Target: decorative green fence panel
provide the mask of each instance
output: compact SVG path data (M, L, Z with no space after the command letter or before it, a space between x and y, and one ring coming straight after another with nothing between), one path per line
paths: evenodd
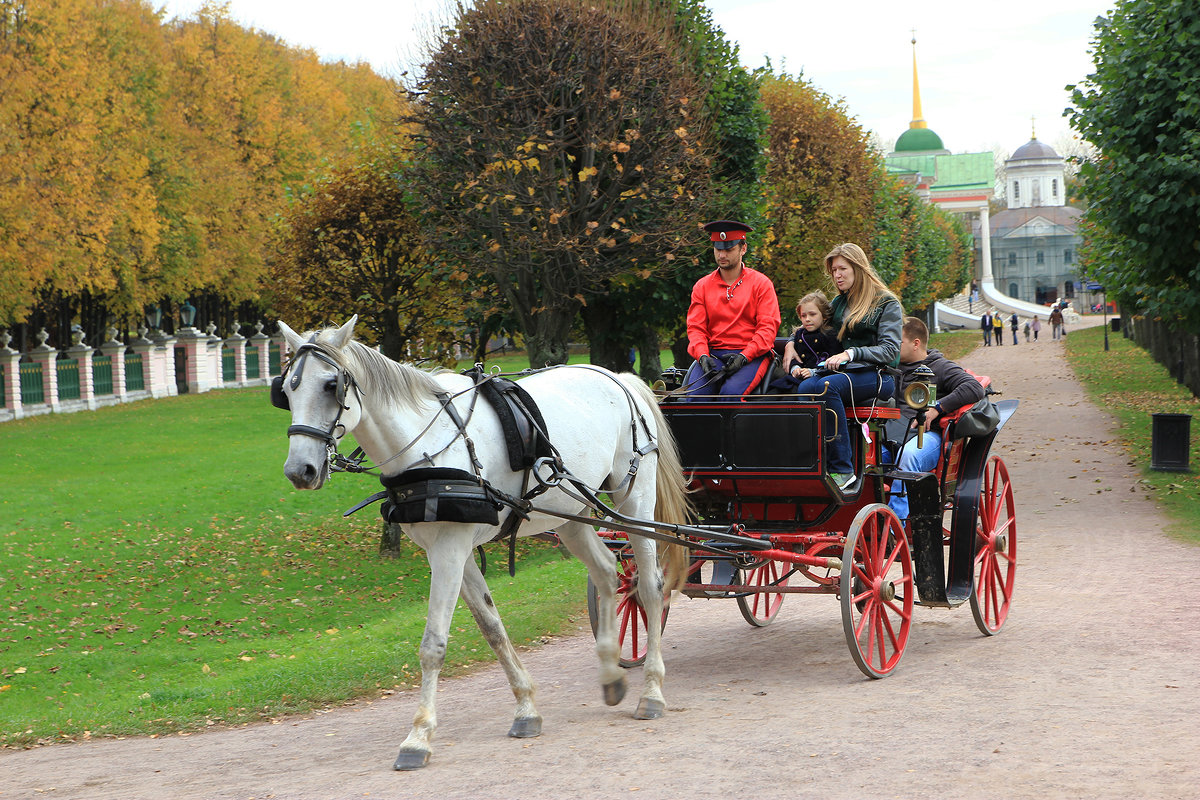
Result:
M223 381L228 384L232 384L236 379L236 371L235 354L233 348L222 348L222 367Z
M19 364L19 374L22 404L30 405L41 404L45 402L45 398L42 369L42 364L38 362L28 362Z
M276 375L280 373L281 357L280 346L278 342L272 340L268 345L269 363L269 375Z
M259 347L248 345L246 351L246 374L247 380L254 380L260 378L259 353Z
M58 397L60 401L67 400L79 400L81 396L81 391L78 359L59 358L56 363L58 382Z
M143 359L142 354L138 353L127 353L125 356L125 374L126 392L132 392L141 391L145 390Z
M112 363L112 356L105 355L93 356L92 366L94 394L98 396L110 395L114 394Z

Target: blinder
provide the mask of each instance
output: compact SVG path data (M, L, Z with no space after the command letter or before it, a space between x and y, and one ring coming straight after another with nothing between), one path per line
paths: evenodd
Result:
M293 425L288 428L288 435L299 434L321 439L332 446L335 441L335 432L339 426L342 412L348 409L345 397L352 386L357 391L357 385L352 376L316 343L314 338L301 345L281 375L272 379L270 390L271 403L274 407L290 411L290 401L284 390L284 382L290 374L289 387L294 391L301 383L308 356L310 355L331 366L338 372L335 379L334 393L338 408L337 414L329 430L325 431L306 425Z

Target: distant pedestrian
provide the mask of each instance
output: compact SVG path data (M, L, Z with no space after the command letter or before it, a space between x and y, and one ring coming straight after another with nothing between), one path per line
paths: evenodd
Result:
M1024 324L1023 329L1024 337L1026 342L1029 343L1031 339L1031 324L1029 320L1026 320Z
M993 325L993 337L998 346L1003 346L1004 328L1004 322L1003 318L999 312L992 315Z
M1052 329L1052 340L1058 340L1064 336L1064 322L1061 310L1056 306L1050 314L1049 319Z
M1036 342L1038 339L1038 335L1041 329L1040 318L1035 315L1032 321L1031 327L1033 334L1033 340Z
M1019 321L1018 316L1015 312L1011 315L1010 322L1014 346L1018 344L1018 337Z
M992 332L992 321L991 316L987 311L981 316L980 325L983 336L984 346L991 346Z

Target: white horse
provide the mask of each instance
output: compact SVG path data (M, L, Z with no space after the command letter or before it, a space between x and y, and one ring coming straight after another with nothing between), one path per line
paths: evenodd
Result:
M272 400L293 413L284 473L298 489L319 489L329 476L330 454L343 434L352 432L360 447L386 478L415 468L446 467L471 473L505 496L520 498L526 490L526 475L511 468L498 414L477 393L473 378L445 371L429 372L395 362L352 340L356 316L344 325L303 336L279 322L293 357L283 379L273 387ZM583 486L610 493L614 508L626 517L684 524L689 507L676 446L652 393L635 375L616 375L600 368L580 366L542 370L519 381L541 411L549 439L566 469ZM509 736L522 738L540 735L542 720L535 706L535 684L513 648L471 551L497 536L495 524L436 521L404 523L405 533L425 551L432 571L427 622L419 651L422 677L418 711L393 767L403 770L420 768L428 763L436 724L435 697L456 598L461 595L507 675L518 705ZM600 623L595 636L604 701L611 706L621 702L626 690L616 630L615 594L618 584L615 559L590 524L545 513L587 516L590 512L580 493L567 484L551 486L533 500L534 508L516 530L517 537L555 530L566 547L585 564L596 588ZM685 579L687 548L664 544L665 580L655 540L635 535L629 537L639 573L638 597L650 620L660 620L665 599ZM665 713L660 627L648 625L643 693L633 717L650 720Z

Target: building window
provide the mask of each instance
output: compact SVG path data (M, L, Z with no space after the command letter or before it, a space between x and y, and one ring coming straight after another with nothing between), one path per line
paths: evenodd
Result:
M1044 255L1044 251L1037 251L1036 256L1036 264L1041 265L1045 263Z
M1068 265L1072 263L1072 252L1069 248L1064 251L1064 264Z
M1057 199L1058 195L1058 186L1057 179L1053 177L1051 184L1052 189L1051 194L1053 198Z
M1020 199L1019 184L1016 180L1013 183L1013 197L1014 201L1019 201Z
M1017 262L1017 257L1015 252L1010 252L1008 255L1008 265L1011 267L1015 267Z
M1019 288L1017 283L1013 282L1009 284L1009 297L1019 298L1019 293L1018 295Z

